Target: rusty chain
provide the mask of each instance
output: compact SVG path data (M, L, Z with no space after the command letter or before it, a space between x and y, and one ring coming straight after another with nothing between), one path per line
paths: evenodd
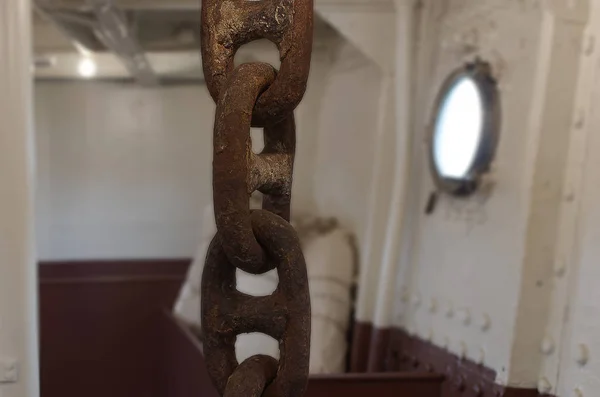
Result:
M295 124L293 112L304 95L309 71L312 46L313 0L202 0L202 56L205 79L211 95L217 104L214 127L213 176L213 196L217 233L209 247L202 279L202 327L204 350L208 372L219 393L227 397L299 397L304 394L308 376L310 336L310 303L306 268L297 234L289 223L292 176L295 148ZM261 355L252 356L239 364L235 354L235 342L238 334L260 332L279 340L280 347L280 361ZM234 68L234 54L243 44L262 38L268 39L276 44L280 52L281 66L279 72L266 63L246 63ZM255 275L277 268L280 284L272 295L261 297L247 296L236 289L236 268ZM264 149L259 155L252 153L250 127L264 127ZM249 211L250 194L257 190L264 194L262 210Z
M309 71L312 46L313 22L313 0L268 0L254 1L232 0L202 0L202 27L201 42L204 74L207 86L216 103L234 68L234 57L236 52L242 45L258 39L265 38L276 44L280 52L281 64L278 77L259 97L253 112L253 126L264 126L267 121L278 121L294 110L304 95Z

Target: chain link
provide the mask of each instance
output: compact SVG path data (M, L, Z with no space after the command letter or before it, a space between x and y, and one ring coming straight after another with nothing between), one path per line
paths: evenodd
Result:
M202 0L202 51L204 75L209 91L216 102L234 68L234 57L236 52L242 45L255 40L265 38L276 44L280 52L281 64L278 77L259 97L253 113L253 126L262 127L269 121L278 121L294 110L304 95L309 72L313 37L313 0L271 0L253 1L231 0Z
M227 397L257 396L280 397L301 397L304 393L308 376L310 335L310 303L306 268L297 234L289 223L292 177L295 148L295 125L293 111L303 97L309 72L312 43L312 0L278 0L256 1L228 0L202 0L202 52L204 73L208 88L217 105L214 128L213 177L213 195L217 233L209 248L202 280L202 328L207 368L210 376L220 394ZM258 354L238 364L235 354L235 342L238 334L260 332L279 340L280 361ZM234 68L233 61L236 52L241 45L260 38L270 39L279 47L281 58L280 72L266 63L247 63ZM280 284L271 296L253 297L237 291L235 274L237 268L256 275L277 268ZM265 149L259 154L253 154L250 133L251 126L264 128ZM250 194L257 190L263 193L263 210L249 211Z
M275 292L269 296L253 297L237 291L235 277L236 267L230 263L223 248L225 243L220 232L213 240L208 252L203 276L202 295L202 329L207 368L210 376L221 395L232 397L226 394L228 384L235 379L243 379L243 384L250 389L250 380L255 375L244 373L252 369L238 365L235 354L235 344L236 336L243 333L260 332L271 336L280 342L280 359L276 377L265 390L264 396L291 397L301 397L304 392L308 374L310 335L310 302L305 264L297 234L288 222L268 211L256 210L250 216L253 229L260 244L266 249L269 262L276 264L279 276L279 284ZM246 375L233 379L233 374L241 371Z

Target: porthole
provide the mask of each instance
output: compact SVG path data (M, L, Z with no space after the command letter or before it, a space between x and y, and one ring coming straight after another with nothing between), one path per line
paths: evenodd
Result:
M482 175L489 171L494 156L500 130L500 107L496 82L492 77L489 64L480 61L467 64L451 73L442 85L435 103L429 139L429 155L432 174L438 189L456 196L467 196L476 191Z

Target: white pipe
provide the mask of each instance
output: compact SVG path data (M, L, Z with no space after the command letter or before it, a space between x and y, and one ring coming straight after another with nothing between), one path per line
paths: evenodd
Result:
M31 5L29 0L1 0L0 5L0 152L0 243L0 362L5 376L8 369L5 364L14 360L16 364L14 374L17 378L15 382L0 383L0 396L5 397L39 397L39 385L37 301L37 273L34 237L34 143L32 113L32 74Z
M377 303L375 309L374 326L378 328L384 328L389 326L391 322L394 302L394 293L399 259L401 240L406 200L406 194L410 172L410 144L412 108L411 88L412 80L411 70L413 51L413 1L407 1L397 4L396 43L396 54L397 58L396 71L396 132L396 162L393 180L394 185L392 199L390 204L389 219L377 294Z
M384 75L381 80L380 89L378 120L377 127L373 138L375 142L375 153L368 201L367 224L365 235L365 241L361 256L360 277L358 281L358 299L356 305L356 320L360 322L372 322L377 294L377 286L381 269L381 250L384 246L380 241L385 238L384 230L380 230L385 224L380 203L380 185L390 182L383 180L386 176L382 154L386 140L386 130L390 107L386 106L386 102L393 99L391 92L394 87L394 77L390 75Z
M87 0L87 3L93 6L93 10L97 19L97 34L101 40L116 56L120 58L124 65L134 78L143 86L154 86L158 84L158 77L154 71L143 50L127 21L121 9L117 8L114 4L112 0Z

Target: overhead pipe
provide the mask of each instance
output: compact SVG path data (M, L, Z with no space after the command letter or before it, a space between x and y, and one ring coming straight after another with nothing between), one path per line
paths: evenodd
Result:
M105 45L99 41L92 29L95 20L85 18L67 10L50 9L46 8L47 1L41 0L35 0L33 6L37 13L44 19L51 23L64 35L70 40L80 53L86 53L102 51L106 49Z
M86 0L91 7L97 19L97 25L95 31L99 38L106 46L109 49L119 57L132 76L143 86L152 86L158 84L158 78L138 41L134 36L126 18L123 12L113 4L112 0Z
M66 36L72 40L76 48L83 54L108 50L117 56L134 79L143 86L153 86L158 84L158 78L133 32L123 12L110 0L87 0L83 5L93 12L95 18L87 18L67 8L65 4L54 0L34 0L35 8L41 16L50 21Z

